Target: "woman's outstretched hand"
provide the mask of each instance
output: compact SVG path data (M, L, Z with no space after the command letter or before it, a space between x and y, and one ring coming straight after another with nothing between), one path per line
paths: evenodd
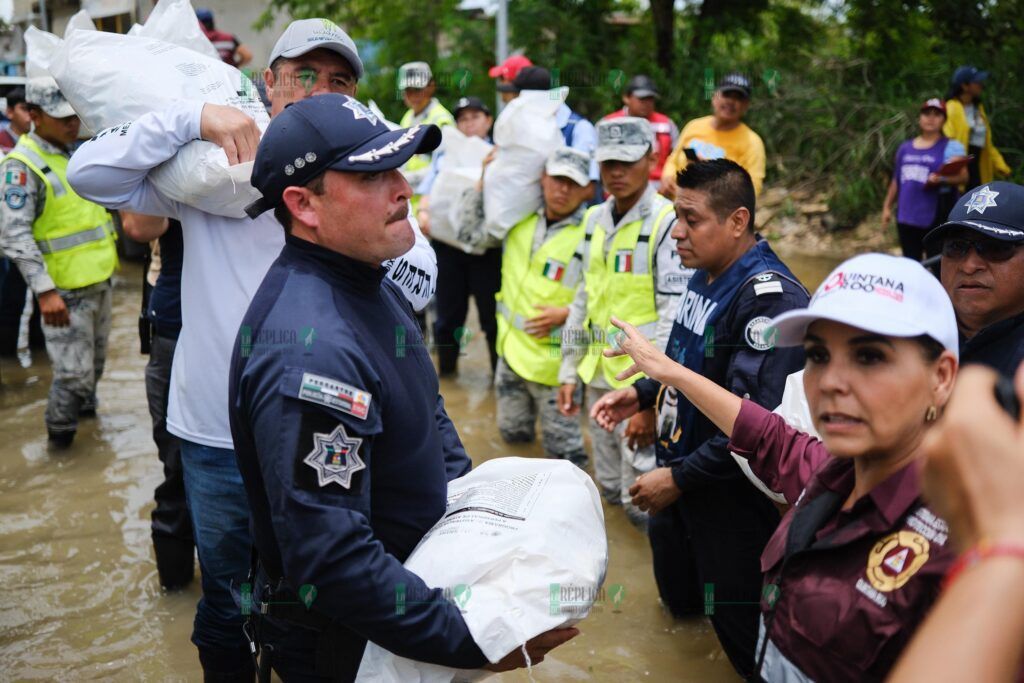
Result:
M604 356L609 358L627 355L633 360L633 365L616 375L616 379L623 381L639 373L643 373L655 380L662 383L667 383L666 379L672 371L678 365L649 341L636 327L629 323L612 316L611 323L621 331L612 342L612 347L604 351Z

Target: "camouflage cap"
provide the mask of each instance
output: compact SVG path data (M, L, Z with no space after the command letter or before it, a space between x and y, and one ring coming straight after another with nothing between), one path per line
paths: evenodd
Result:
M429 64L422 61L411 62L401 65L398 71L398 89L403 90L410 88L419 89L427 87L433 77Z
M614 119L600 121L597 126L598 141L594 156L597 163L612 160L628 162L636 162L645 156L653 149L654 135L650 124L646 119L635 117L620 117Z
M548 176L560 176L569 178L579 185L585 187L590 183L589 170L591 159L588 153L566 146L557 149L548 157L545 167L545 171Z
M76 112L60 91L56 81L50 77L38 77L27 80L25 90L25 101L29 104L38 106L48 115L55 118L63 118L76 115Z

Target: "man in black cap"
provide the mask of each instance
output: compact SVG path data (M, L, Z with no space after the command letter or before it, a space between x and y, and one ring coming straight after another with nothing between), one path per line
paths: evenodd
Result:
M631 78L626 87L622 99L625 106L621 109L605 116L602 120L606 120L625 116L648 119L655 135L655 145L656 163L651 167L650 181L656 190L659 186L664 165L679 137L679 131L675 123L666 115L655 110L656 100L660 97L655 82L648 76L640 74Z
M691 120L684 126L676 146L663 167L661 192L672 199L676 189L676 174L685 168L689 160L703 160L725 158L734 161L744 168L751 177L756 193L760 193L765 175L765 151L763 142L759 135L744 123L743 119L749 108L752 92L750 80L742 73L729 73L720 80L711 98L712 115Z
M941 249L941 280L952 301L961 337L960 363L981 363L1011 377L1024 359L1024 251L1024 186L995 180L963 196L949 215L949 220L932 231L924 238L928 249Z
M429 123L392 131L360 102L344 95L329 94L296 102L272 121L258 148L251 182L264 196L246 211L253 217L271 209L285 231L285 245L257 291L242 322L231 363L229 397L232 438L252 513L252 531L260 565L253 593L265 655L284 680L354 680L368 639L400 656L457 668L505 670L526 664L521 650L489 665L455 605L402 565L422 537L446 511L447 482L468 472L471 466L438 392L438 380L410 308L397 287L384 276L383 262L407 251L415 238L406 211L412 188L397 169L414 154L434 151L441 139L440 130ZM544 633L525 644L532 662L577 633L573 628ZM262 354L260 342L303 328L303 343L282 345Z

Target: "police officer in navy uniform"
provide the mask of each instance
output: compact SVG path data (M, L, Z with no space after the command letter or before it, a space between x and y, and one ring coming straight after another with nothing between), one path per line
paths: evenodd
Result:
M261 673L266 671L268 657L283 680L354 680L367 639L403 657L454 667L503 670L526 664L520 650L490 665L471 635L458 607L401 565L446 509L447 482L470 471L471 465L438 392L438 379L408 304L380 264L409 250L415 237L407 218L411 188L397 169L414 154L434 151L441 139L439 128L425 124L392 131L364 105L345 95L329 94L293 103L273 120L258 148L252 181L264 196L247 210L254 216L272 208L286 230L286 243L255 295L241 325L230 370L230 421L238 462L251 507L254 544L259 558L251 611L267 613L254 628L264 649ZM577 633L573 628L540 634L525 645L532 662Z
M950 213L947 221L930 232L924 239L929 249L941 252L941 280L953 304L960 335L960 364L981 363L1011 378L1024 359L1024 213L1024 185L995 180L964 195Z
M729 453L727 437L677 391L644 377L630 387L607 394L592 407L592 417L609 410L617 421L657 404L656 469L640 476L630 490L635 505L650 514L649 530L655 575L662 601L677 615L698 610L708 613L725 652L740 675L747 676L753 669L761 586L760 555L780 519L773 503L748 481ZM680 303L665 354L735 394L773 410L780 402L787 376L803 367L803 348L774 348L768 324L775 315L808 305L807 291L754 228L755 191L749 174L733 161L722 159L690 164L677 175L676 223L671 234L684 266L697 268Z

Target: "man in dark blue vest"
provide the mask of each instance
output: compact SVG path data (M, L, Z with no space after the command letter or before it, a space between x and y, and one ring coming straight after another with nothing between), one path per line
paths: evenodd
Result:
M645 377L628 388L609 393L593 406L592 415L603 425L617 422L653 405L658 407L656 452L659 468L640 476L630 490L634 505L650 513L649 531L655 574L662 600L676 616L700 609L709 615L722 646L737 671L745 677L752 672L757 633L761 579L759 556L780 519L774 505L747 480L727 450L728 439L678 392ZM774 348L768 326L774 315L808 305L808 292L754 229L755 190L749 174L733 161L722 159L690 164L679 173L675 207L678 219L672 232L683 265L697 269L679 306L665 353L738 395L772 409L779 405L787 376L803 367L803 349Z

